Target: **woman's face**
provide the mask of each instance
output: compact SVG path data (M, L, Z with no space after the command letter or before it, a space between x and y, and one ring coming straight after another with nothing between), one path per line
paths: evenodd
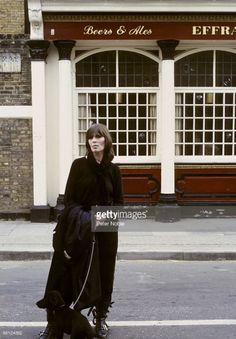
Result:
M88 139L88 141L90 148L92 152L98 154L98 153L102 153L103 154L105 146L105 137L101 136L93 136L92 138Z

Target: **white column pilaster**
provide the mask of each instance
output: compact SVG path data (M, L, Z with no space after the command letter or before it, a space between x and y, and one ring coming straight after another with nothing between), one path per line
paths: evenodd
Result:
M71 52L74 45L76 41L66 40L62 40L58 41L53 41L58 50L59 56L59 113L58 111L59 119L59 196L64 194L65 186L73 158L72 150L73 148L73 130L72 97L72 77L71 56Z
M161 102L162 102L161 123L161 194L175 194L174 163L174 154L175 132L175 121L174 98L174 60L163 60L161 67L162 71L161 92L162 97Z
M171 202L175 201L175 102L174 79L174 60L173 60L175 48L179 42L175 40L167 40L165 41L159 41L158 44L161 48L162 52L161 75L161 148L161 195L160 199L164 202Z
M72 100L71 77L71 62L68 60L60 60L59 63L59 126L59 193L64 195L65 186L69 171L72 161L72 140L73 136L72 121Z
M46 114L45 91L45 61L32 61L31 67L32 75L32 97L33 119L33 165L34 187L34 205L36 206L47 205L47 187L46 164Z
M45 62L47 55L47 50L50 44L48 41L40 40L31 40L27 42L30 50L31 60L32 97L32 103L33 119L32 123L33 133L33 188L33 206L31 212L31 220L40 222L49 221L49 214L50 210L47 199L47 179L46 156L47 158L46 149L46 94L45 71Z

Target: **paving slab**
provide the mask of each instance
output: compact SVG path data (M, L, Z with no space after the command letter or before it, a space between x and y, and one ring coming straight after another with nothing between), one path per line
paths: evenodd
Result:
M135 221L131 220L127 221L126 227L120 228L119 235L118 259L121 260L236 260L236 218L187 218L172 222L162 222L151 219L143 221ZM56 223L33 223L29 221L21 220L10 221L0 220L0 260L39 260L50 259L53 253L52 242L52 236Z

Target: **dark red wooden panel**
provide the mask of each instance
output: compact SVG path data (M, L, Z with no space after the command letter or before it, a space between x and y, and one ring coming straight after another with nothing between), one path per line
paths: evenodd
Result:
M160 189L160 169L156 168L147 168L143 167L135 168L121 168L123 184L125 203L157 203L159 199Z
M176 170L176 188L177 200L181 202L215 202L228 203L230 202L235 203L236 201L236 169L230 168L204 168L202 169L180 169Z

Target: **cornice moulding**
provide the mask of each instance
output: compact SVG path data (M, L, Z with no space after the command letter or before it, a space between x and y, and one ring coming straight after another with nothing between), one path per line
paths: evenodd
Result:
M180 1L175 0L163 1L154 0L152 1L141 1L137 0L129 1L122 0L118 1L98 1L88 0L84 1L72 0L66 2L61 0L41 0L43 12L94 12L107 12L113 13L122 12L130 12L134 13L143 12L154 12L158 13L167 12L171 12L175 13L180 12L195 12L202 13L206 12L211 13L229 13L236 12L236 2L233 0L229 1L211 0L206 1L202 0L196 1L193 3L188 0Z

